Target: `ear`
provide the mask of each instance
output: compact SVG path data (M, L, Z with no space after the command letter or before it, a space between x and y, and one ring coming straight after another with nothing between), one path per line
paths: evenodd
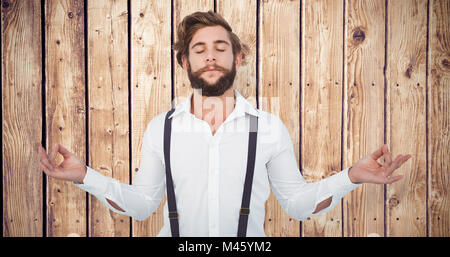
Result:
M186 55L183 55L181 59L182 63L182 66L184 70L187 70L188 65L188 61Z
M237 53L235 60L236 68L237 69L239 68L242 62L242 52L238 52L240 53Z

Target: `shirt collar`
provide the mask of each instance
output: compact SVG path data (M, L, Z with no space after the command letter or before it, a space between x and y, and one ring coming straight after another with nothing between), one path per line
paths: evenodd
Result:
M252 104L250 104L235 88L234 90L235 96L236 98L235 107L231 114L229 115L234 115L237 117L245 115L245 113L247 113L255 116L259 116L258 110L254 108ZM175 107L175 111L169 116L169 119L181 113L186 113L191 114L190 109L191 111L191 100L193 95L193 91L185 101L180 103Z

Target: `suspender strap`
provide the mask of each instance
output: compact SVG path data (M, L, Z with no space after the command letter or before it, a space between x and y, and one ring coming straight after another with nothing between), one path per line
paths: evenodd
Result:
M245 237L247 228L248 218L250 211L249 207L255 163L258 123L258 119L256 116L250 115L250 120L249 143L247 165L247 169L244 187L238 227L238 237ZM175 195L170 164L170 152L171 130L171 120L169 120L169 116L173 113L175 109L171 109L166 115L164 129L164 155L166 167L166 175L167 197L169 215L172 237L179 237L179 226Z
M173 237L179 237L179 230L178 215L176 206L176 202L174 189L171 171L170 163L170 150L171 134L171 130L172 124L170 119L169 121L169 116L173 113L175 109L173 108L167 113L165 118L164 133L164 154L166 169L166 175L167 195L168 207L170 224L171 228L171 232Z
M256 148L257 137L258 123L258 117L256 116L250 115L250 123L249 140L248 147L247 166L247 170L246 174L244 187L241 207L238 228L238 237L246 237L248 219L250 212L249 205L250 207L250 200L252 188L252 184L255 164Z

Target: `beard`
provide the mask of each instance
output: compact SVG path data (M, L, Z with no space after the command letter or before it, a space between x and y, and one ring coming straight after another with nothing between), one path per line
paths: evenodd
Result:
M236 68L234 60L233 62L232 69L230 70L214 64L215 65L206 66L202 68L195 72L192 72L191 68L189 63L187 70L188 75L191 85L193 89L200 89L202 96L220 96L233 85L236 73ZM202 73L212 67L217 70L222 72L224 74L214 84L210 84L200 77Z

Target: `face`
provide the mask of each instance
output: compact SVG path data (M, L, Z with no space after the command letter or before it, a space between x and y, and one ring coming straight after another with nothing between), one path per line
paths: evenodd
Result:
M201 89L202 95L207 96L219 96L232 86L236 73L236 69L240 66L241 60L241 55L239 54L234 58L232 49L232 45L227 32L222 26L212 26L199 29L194 35L189 45L189 57L184 56L182 59L183 67L187 70L192 88Z

